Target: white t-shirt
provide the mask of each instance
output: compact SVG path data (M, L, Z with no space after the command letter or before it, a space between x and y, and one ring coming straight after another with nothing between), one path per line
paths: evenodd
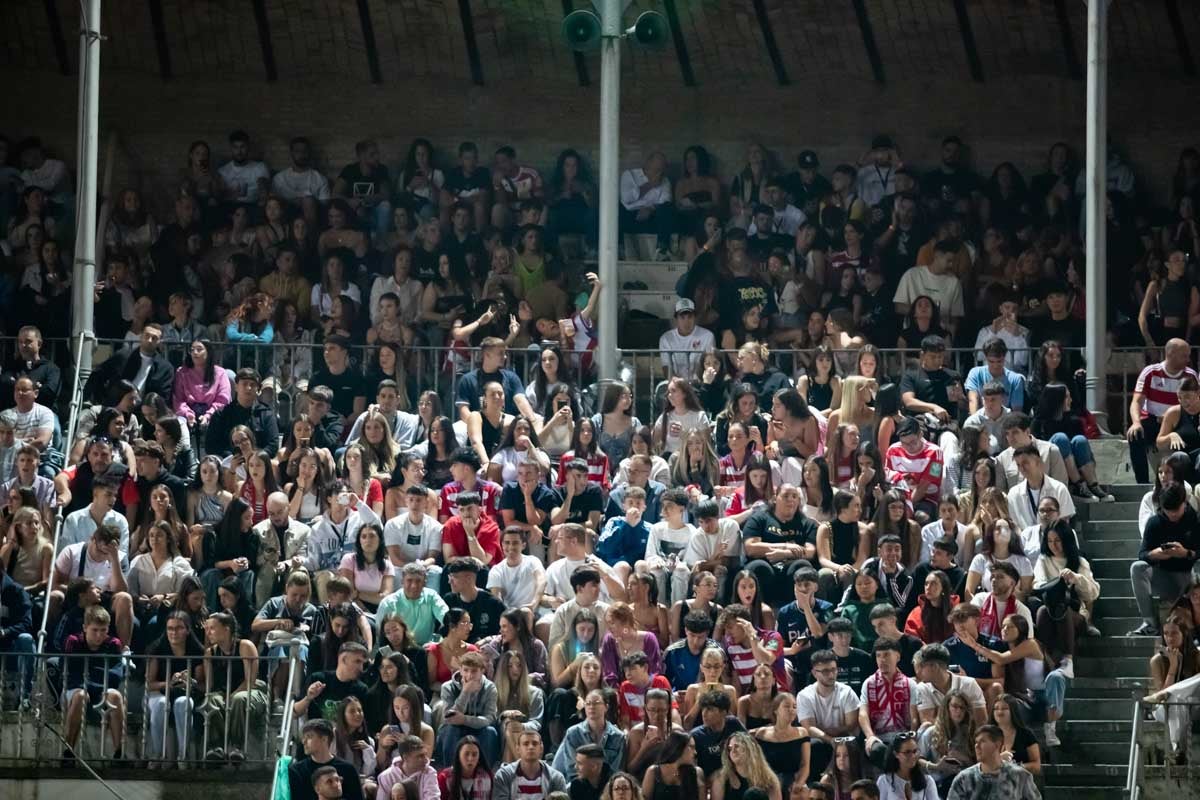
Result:
M918 786L912 786L911 793L906 796L906 790L910 782L893 773L879 775L876 782L879 792L880 800L938 800L939 796L937 790L936 784L932 776L924 773L924 785Z
M409 512L404 512L387 522L384 528L384 543L386 547L398 546L403 559L408 562L426 558L430 552L441 553L442 543L442 524L430 514L423 514L420 524L411 523Z
M990 592L992 587L992 561L981 552L974 556L968 571L981 574L981 592ZM1023 555L1011 554L1004 559L995 559L1009 564L1017 570L1021 578L1033 576L1033 567L1029 558Z
M939 708L947 693L954 691L962 693L972 709L979 708L986 708L986 701L982 691L976 680L970 677L949 672L951 679L949 690L945 693L941 692L931 683L918 683L918 692L916 701L919 712Z
M575 569L587 563L584 559L572 560L565 558L561 558L551 563L546 569L547 583L545 593L567 601L574 600L574 590L570 584L570 577Z
M643 169L637 168L623 172L620 179L620 197L622 205L629 211L634 211L647 207L652 208L658 205L671 202L673 198L670 179L663 177L658 185L648 190L644 195L640 195L640 186L647 182L647 176Z
M108 559L100 562L93 561L86 553L87 542L81 542L64 548L55 561L55 569L59 572L66 575L71 579L79 577L86 577L92 579L101 590L113 591L111 584L112 572L111 563ZM126 557L122 554L120 563L123 574L128 570L128 563ZM80 572L80 559L85 561Z
M741 553L741 529L733 519L721 518L718 522L718 532L714 535L708 535L698 527L689 540L684 556L685 563L690 567L697 563L711 559L719 543L724 542L725 546L724 557L739 557Z
M706 412L702 411L689 411L682 414L671 412L668 417L667 428L665 435L664 453L673 453L678 452L682 444L683 438L690 429L700 429L707 434L710 421ZM678 422L680 428L678 434L672 434L671 427ZM656 430L662 425L662 417L661 414L654 424Z
M235 202L242 203L257 203L260 195L259 184L260 179L270 180L270 171L263 161L248 161L241 165L231 161L219 167L218 173L233 193Z
M289 167L275 174L272 184L273 191L286 200L292 201L308 197L312 197L320 201L326 201L330 199L330 186L328 181L321 173L314 169L299 171L293 167Z
M673 327L660 336L659 344L662 364L670 372L670 376L691 379L704 353L715 348L715 339L713 333L704 327L696 326L689 335L683 336Z
M923 265L910 268L903 274L894 297L894 303L911 305L918 296L927 295L938 305L943 319L947 317L960 318L964 315L964 308L961 283L957 277L951 274L935 275L928 266Z
M692 537L696 531L694 527L686 523L681 528L671 529L665 520L661 520L651 525L644 557L648 560L652 558L667 558L672 554L677 555L677 564L682 564L684 553Z
M814 719L816 727L826 730L837 728L845 724L846 715L851 712L856 712L859 707L859 699L854 690L845 684L839 682L834 685L832 693L826 698L817 693L818 684L814 683L803 689L797 696L797 720Z
M490 567L487 583L487 589L499 588L503 590L503 602L507 608L526 606L533 602L538 577L544 575L546 571L539 559L529 555L522 555L521 561L515 567L508 564L506 560Z
M5 412L5 417L13 420L14 438L28 441L35 438L39 432L53 429L54 423L54 414L50 409L36 402L28 412L22 412L16 407L9 409Z
M921 537L922 541L919 562L928 562L931 558L933 542L943 538L944 531L942 521L938 519L925 525L921 530ZM960 522L956 522L956 543L958 547L958 552L955 557L955 562L962 567L968 566L960 561L965 553L965 543L967 526Z

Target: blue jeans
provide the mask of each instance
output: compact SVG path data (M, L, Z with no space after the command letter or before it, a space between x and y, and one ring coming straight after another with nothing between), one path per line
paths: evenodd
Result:
M17 669L20 675L23 688L22 697L28 697L31 691L34 667L35 640L32 634L22 633L5 642L0 642L0 650L5 650L18 654L15 660ZM4 666L5 671L13 670L13 658L8 658ZM6 678L6 682L14 682L10 674Z
M1077 468L1081 468L1095 462L1089 442L1085 436L1077 435L1070 437L1060 432L1052 435L1048 441L1058 448L1064 459L1074 457Z
M496 763L500 756L500 739L497 730L490 725L478 728L460 725L443 724L437 734L435 745L435 753L438 758L438 763L445 765L453 765L455 753L458 742L462 737L470 735L475 736L479 741L481 750L489 763Z
M1063 713L1068 680L1061 669L1055 669L1045 676L1043 688L1034 692L1036 705L1044 709L1055 708L1060 718Z

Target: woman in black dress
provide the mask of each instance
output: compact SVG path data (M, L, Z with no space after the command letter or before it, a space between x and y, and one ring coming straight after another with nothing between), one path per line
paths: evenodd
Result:
M703 771L696 765L696 748L691 736L681 731L674 731L667 735L661 753L659 762L648 769L642 783L641 791L646 800L702 800L705 796L705 783ZM771 800L780 800L778 795Z
M772 704L773 722L769 725L752 731L761 748L771 770L779 776L782 794L787 795L794 781L806 786L809 772L810 743L807 729L794 724L797 717L797 703L794 695L785 692L777 695Z

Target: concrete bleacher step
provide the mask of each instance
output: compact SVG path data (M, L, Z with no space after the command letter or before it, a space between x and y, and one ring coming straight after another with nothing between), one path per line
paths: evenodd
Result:
M1140 538L1106 539L1090 541L1085 538L1082 544L1083 549L1089 558L1103 559L1108 558L1114 558L1127 559L1131 561L1137 558L1141 542Z
M1134 617L1138 615L1137 605L1133 597L1129 595L1124 597L1107 597L1101 596L1094 605L1094 610L1101 618L1114 617ZM1127 587L1127 592L1132 592L1131 587ZM1141 674L1142 670L1138 670L1137 674Z
M1139 503L1147 491L1151 490L1153 486L1149 484L1123 483L1113 483L1110 488L1117 503L1126 502L1130 502ZM1136 509L1134 514L1129 517L1136 519ZM1113 505L1111 504L1093 504L1096 505Z
M1140 536L1137 526L1135 511L1135 515L1125 520L1091 520L1079 528L1079 535L1084 544L1090 549L1092 544L1099 542L1116 541L1140 541Z
M1078 658L1091 658L1106 659L1112 656L1126 657L1141 656L1148 658L1153 655L1155 642L1151 637L1120 637L1112 638L1106 637L1092 638L1087 637L1077 640L1076 652Z
M1097 582L1099 583L1102 597L1106 596L1111 597L1124 595L1128 595L1131 590L1131 584L1128 572L1129 568L1128 566L1129 562L1125 560L1126 574L1124 577L1097 577Z
M1128 582L1131 559L1127 558L1088 558L1089 564L1094 578L1098 580L1123 578Z
M1125 800L1127 795L1122 784L1119 788L1109 785L1057 786L1053 786L1053 800Z
M1126 714L1131 715L1134 701L1133 696L1127 696L1124 700L1101 698L1081 698L1072 696L1071 692L1068 692L1064 714L1066 718L1079 721L1094 720L1110 720L1123 709ZM1135 690L1127 690L1128 694Z
M1124 742L1128 748L1132 730L1132 705L1113 708L1113 719L1105 720L1071 720L1068 716L1058 722L1057 731L1061 740L1075 743L1110 742ZM1147 722L1143 724L1143 731L1161 733L1164 729L1160 723Z
M688 271L688 264L684 261L663 262L627 260L618 262L618 278L621 294L625 295L634 290L624 289L625 284L632 282L641 282L647 286L647 291L674 293L677 282Z
M1096 620L1096 625L1105 637L1104 641L1109 641L1109 637L1124 637L1126 633L1137 628L1141 623L1140 617L1134 616L1111 616ZM1151 642L1156 641L1156 637L1142 637Z
M1058 764L1042 764L1043 779L1047 785L1055 787L1050 794L1050 798L1058 798L1057 787L1064 786L1107 786L1111 789L1115 787L1124 787L1126 781L1127 765L1126 760L1118 760L1114 763Z
M1147 658L1142 656L1128 656L1123 655L1109 657L1102 659L1096 658L1080 659L1074 666L1075 674L1082 677L1118 677L1139 674L1145 674L1147 670Z
M1090 503L1077 505L1077 514L1079 518L1088 521L1103 521L1136 519L1140 503L1140 497L1136 500L1130 500L1111 503Z

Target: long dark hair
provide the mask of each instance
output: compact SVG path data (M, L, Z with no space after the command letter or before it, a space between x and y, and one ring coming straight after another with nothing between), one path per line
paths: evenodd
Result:
M555 196L561 193L565 181L564 170L564 164L568 158L575 158L577 165L577 181L586 184L592 183L589 167L579 152L571 147L560 152L553 171L550 184Z
M680 731L672 731L666 737L657 760L657 764L666 764L678 762L684 755L692 740L690 734ZM699 790L695 769L681 768L678 770L681 788L681 797L689 798L698 796Z
M1060 420L1064 413L1064 407L1068 390L1066 385L1061 383L1051 383L1044 386L1040 395L1034 417L1036 421L1044 423Z
M756 589L751 601L747 606L752 622L756 628L763 629L762 608L762 589L756 576L753 572L747 569L743 569L736 574L732 583L733 591L732 602L741 603L740 598L737 594L737 586L744 580L752 580Z
M358 570L365 570L368 566L367 559L361 544L361 534L363 530L373 530L379 539L379 545L376 551L374 559L371 563L377 567L382 574L386 568L387 564L385 556L386 550L383 539L383 531L379 525L372 523L368 523L361 526L355 538L354 546L356 566Z
M210 385L214 382L215 374L215 358L213 348L211 342L207 339L202 338L193 341L192 344L201 344L204 348L207 355L203 381L204 380L205 385ZM191 352L190 344L184 355L183 365L190 369L195 367Z
M898 754L898 749L903 746L905 741L912 741L917 746L916 736L910 736L903 738L895 739L888 748L885 762L884 773L885 779L891 782L894 794L896 792L894 780L900 766ZM915 792L922 790L926 784L926 778L921 766L919 757L912 768L910 782ZM903 797L903 788L898 793Z
M942 589L940 606L935 606L927 600L921 604L921 619L925 642L942 642L949 638L954 632L953 625L949 622L952 588L950 581L946 573L940 570L934 570L928 574L938 581Z
M1051 339L1044 342L1040 346L1036 360L1033 366L1030 384L1037 386L1044 386L1051 383L1064 383L1070 378L1068 365L1063 346L1059 341ZM1059 367L1051 372L1047 366L1045 360L1047 352L1052 348L1058 350L1061 356Z
M360 614L357 607L350 603L342 603L332 607L329 611L325 630L319 637L322 644L320 665L310 665L310 670L317 671L332 671L336 669L339 651L343 644L360 641L358 635L358 622ZM332 620L339 617L348 621L347 634L343 637L338 637L334 632Z
M242 516L252 507L241 497L233 497L226 509L224 515L214 530L216 541L226 552L235 552L241 549L244 534L240 529Z
M538 355L538 360L534 369L534 378L533 382L537 397L544 400L549 396L547 378L541 364L541 356L547 351L554 353L558 360L558 371L556 384L570 384L573 375L569 361L564 357L560 345L556 343L551 343L543 346Z
M816 456L808 462L818 469L821 495L819 509L822 513L833 516L833 498L834 494L830 479L830 465L824 456ZM805 485L805 499L807 502L807 485Z
M441 446L445 453L444 457L438 457L441 455L436 449L431 437L427 437L429 442L427 461L448 461L451 455L457 448L457 437L454 431L453 426L449 418L443 415L434 418L431 423L431 430L435 428L441 430L443 441Z
M451 773L447 782L448 795L451 800L470 800L470 796L462 791L463 771L460 754L465 746L474 745L479 752L479 758L476 770L477 777L482 772L490 775L490 768L486 758L486 754L479 741L475 736L469 735L460 738L455 749Z
M413 139L408 150L402 170L402 176L405 181L411 181L418 167L416 157L416 152L419 147L423 146L428 150L430 169L434 168L435 151L430 140L420 137ZM433 175L429 175L431 185Z
M571 452L574 457L587 459L603 455L599 443L600 432L589 417L584 416L577 419L571 441ZM581 443L581 435L584 424L591 425L592 441L586 446Z
M1058 534L1062 543L1064 556L1066 560L1066 567L1074 572L1078 572L1081 565L1081 557L1076 537L1069 522L1065 519L1060 518L1041 534L1040 554L1048 558L1053 556L1048 543L1048 535L1053 532Z
M774 499L773 474L770 462L764 455L752 452L744 464L743 505L748 508L760 500L768 503ZM767 478L765 486L765 491L761 496L750 480L750 473L756 470L766 472Z
M1190 457L1185 452L1173 452L1160 463L1159 470L1155 470L1155 483L1153 492L1151 497L1154 509L1159 511L1162 489L1170 483L1178 483L1181 487L1185 484L1187 477L1191 473L1193 465ZM1166 484L1162 483L1159 471L1164 468L1168 469L1171 475Z
M498 450L502 450L515 446L516 431L518 424L524 423L528 430L527 434L532 447L537 448L541 447L535 428L529 421L518 415L505 428Z
M555 414L554 400L559 396L565 394L569 400L568 404L572 412L572 420L577 422L582 414L576 394L572 386L564 382L557 382L548 386L537 396L543 399L543 419L548 420ZM544 378L539 369L538 380ZM540 393L544 389L539 389Z

